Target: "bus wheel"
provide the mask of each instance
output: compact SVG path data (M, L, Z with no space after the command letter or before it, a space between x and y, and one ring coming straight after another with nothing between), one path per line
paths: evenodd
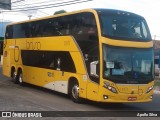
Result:
M11 78L13 82L17 84L18 82L16 78L17 78L15 69L12 69L11 74Z
M22 71L19 71L17 77L18 82L21 86L24 85L23 80L23 76Z
M70 93L72 101L76 103L81 103L82 101L82 100L79 96L79 86L77 82L74 82L71 87L71 92Z

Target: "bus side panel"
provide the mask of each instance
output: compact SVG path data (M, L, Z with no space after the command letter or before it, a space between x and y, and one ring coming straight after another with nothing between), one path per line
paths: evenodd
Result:
M96 101L98 100L98 95L99 95L98 91L99 89L99 85L95 83L92 81L88 81L87 90L87 99L88 99Z
M3 71L3 75L8 76L6 77L10 77L10 72L11 74L10 70L11 66L10 68L11 64L10 65L11 61L10 54L11 56L10 51L5 51L5 55L6 54L3 58L3 69L2 67Z

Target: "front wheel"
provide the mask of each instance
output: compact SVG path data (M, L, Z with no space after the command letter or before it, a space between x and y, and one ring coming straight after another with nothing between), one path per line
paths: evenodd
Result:
M72 84L70 93L72 101L76 103L81 103L82 102L82 98L79 97L79 86L77 82L76 82Z

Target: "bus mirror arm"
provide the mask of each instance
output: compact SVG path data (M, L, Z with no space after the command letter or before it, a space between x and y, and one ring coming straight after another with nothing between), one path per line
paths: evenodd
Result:
M94 61L90 63L90 75L94 77L98 77L97 78L100 76L96 73L98 72L97 67L97 66L99 62L100 61Z

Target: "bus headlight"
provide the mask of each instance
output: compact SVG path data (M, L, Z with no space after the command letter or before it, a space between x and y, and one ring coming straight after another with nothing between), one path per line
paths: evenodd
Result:
M146 93L149 93L153 88L153 86L149 87L146 91Z
M110 83L105 81L104 82L104 86L102 87L104 87L110 91L114 93L118 93L116 89L117 88L112 87L111 85L110 87Z

